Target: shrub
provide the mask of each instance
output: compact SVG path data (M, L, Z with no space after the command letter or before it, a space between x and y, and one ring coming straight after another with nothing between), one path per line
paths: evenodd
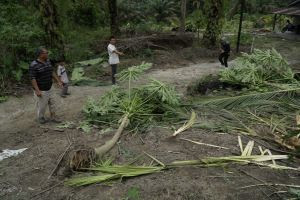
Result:
M72 3L71 15L73 16L74 22L81 25L94 26L95 26L100 23L99 19L103 19L105 14L103 10L100 10L100 5L97 5L97 2L94 0L75 0L73 4Z
M0 43L1 47L0 52L0 77L5 83L9 79L14 80L21 81L23 76L27 71L30 60L35 57L34 53L36 48L41 45L40 41L43 41L44 35L43 31L39 25L39 17L38 10L29 7L27 8L15 2L8 2L6 3L0 3ZM2 84L3 88L7 85Z

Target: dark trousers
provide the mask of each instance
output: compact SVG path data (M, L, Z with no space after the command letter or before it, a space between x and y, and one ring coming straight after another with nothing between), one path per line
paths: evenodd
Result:
M63 83L63 87L62 90L61 95L67 95L68 93L68 83Z
M227 62L229 57L229 53L225 52L224 52L219 55L219 60L223 66L224 64L226 68L227 66L228 68L228 63Z
M117 64L113 64L112 66L111 64L112 74L112 84L115 84L116 82L115 76L117 73Z

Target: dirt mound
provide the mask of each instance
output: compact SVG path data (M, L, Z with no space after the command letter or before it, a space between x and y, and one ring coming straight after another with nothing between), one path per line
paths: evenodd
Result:
M187 94L193 96L198 94L202 95L206 95L215 90L219 90L222 89L222 90L230 88L231 89L237 90L241 90L243 88L242 86L237 84L233 84L227 83L220 81L219 76L210 74L210 75L204 77L200 79L190 83L187 88Z

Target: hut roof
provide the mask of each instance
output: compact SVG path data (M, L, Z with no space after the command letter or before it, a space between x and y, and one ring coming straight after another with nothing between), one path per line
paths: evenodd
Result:
M292 2L288 7L273 11L272 13L277 14L289 15L294 16L300 16L300 0L295 0L297 1Z

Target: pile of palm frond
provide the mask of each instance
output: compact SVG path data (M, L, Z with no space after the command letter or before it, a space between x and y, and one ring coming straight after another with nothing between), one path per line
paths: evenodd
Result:
M251 54L244 53L242 56L236 59L234 65L230 68L223 69L220 73L220 80L227 83L244 85L245 86L251 88L266 86L270 87L271 85L267 83L288 84L298 83L294 78L294 74L286 61L275 49L267 50L261 50L255 49L253 53Z
M147 154L149 156L156 162L160 165L158 166L144 166L122 165L113 165L109 162L104 162L104 163L84 170L86 170L94 173L92 176L77 177L67 180L66 184L70 186L83 186L97 183L101 183L113 180L125 178L133 177L160 172L164 170L181 167L197 166L198 167L221 167L232 163L239 164L253 164L261 166L268 167L275 169L290 170L295 170L299 171L300 169L283 166L276 164L276 160L281 160L288 159L288 155L272 155L270 150L266 149L264 150L259 145L260 155L251 155L254 147L254 141L249 141L247 145L243 149L243 145L241 140L239 136L239 143L241 151L241 156L214 157L210 157L202 159L197 160L175 161L168 164L165 164L153 157Z
M197 101L197 107L201 110L202 114L205 112L206 116L202 121L203 126L205 121L210 122L208 128L218 131L231 133L234 132L257 136L269 140L274 141L290 149L295 149L300 147L300 140L297 139L300 133L300 127L296 120L300 109L300 98L299 94L300 88L292 88L287 90L277 90L269 92L247 94L231 97L220 97L216 96L205 100ZM205 128L204 126L199 128Z
M137 80L142 75L144 71L151 67L151 64L147 63L143 63L138 66L134 66L122 71L118 76L120 82L128 81L128 89L124 89L120 87L113 87L112 90L106 93L98 99L89 99L83 110L88 120L92 123L96 123L101 125L116 124L122 115L128 114L131 127L143 127L153 120L159 121L164 118L170 116L170 112L173 112L173 118L175 114L173 110L180 105L180 100L175 90L171 87L157 80L150 80L150 83L134 88L132 86L132 81Z
M89 99L83 110L87 118L85 122L101 125L115 125L119 124L118 130L115 132L114 136L103 145L94 148L89 147L73 150L69 157L70 157L70 168L74 170L84 167L88 167L90 163L94 162L96 157L102 157L114 146L119 139L124 129L129 125L134 129L138 129L147 128L154 121L160 121L165 118L173 118L177 115L176 110L180 104L180 99L173 88L156 80L151 80L149 84L140 86L136 88L132 88L132 81L137 79L143 72L151 67L151 64L147 63L143 63L140 65L131 67L121 72L118 76L120 81L128 81L128 90L120 87L113 87L112 90L106 93L99 99ZM97 155L92 157L88 155Z
M235 66L221 71L220 76L220 80L230 83L239 84L251 89L250 90L234 91L227 91L228 96L220 95L216 94L212 96L199 99L192 103L201 110L202 122L197 127L204 128L208 128L214 131L229 132L236 132L258 136L266 139L275 141L280 144L291 149L295 149L299 147L300 140L297 139L300 133L300 127L296 122L296 118L297 114L300 109L300 85L298 81L294 79L294 75L287 63L275 49L263 51L257 50L251 55L245 54L240 58L238 58ZM206 117L203 118L204 112Z

